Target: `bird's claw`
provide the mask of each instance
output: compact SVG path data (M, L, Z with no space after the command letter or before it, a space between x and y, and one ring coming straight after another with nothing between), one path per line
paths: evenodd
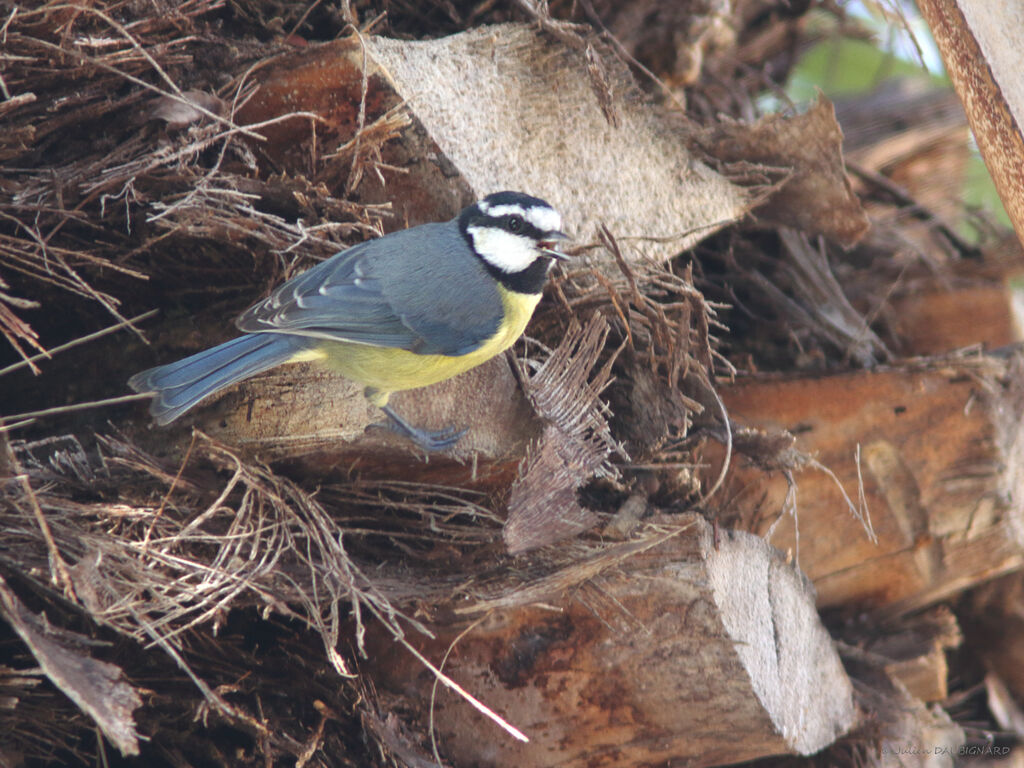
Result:
M441 430L431 431L419 429L406 433L408 437L418 444L424 451L431 452L444 450L455 445L466 433L468 429L458 429L454 427L449 427Z
M411 425L392 411L390 407L384 406L383 410L388 417L388 421L373 426L383 427L408 437L427 453L442 451L453 446L467 433L468 429L459 429L455 427L447 427L443 429L434 431L415 427Z

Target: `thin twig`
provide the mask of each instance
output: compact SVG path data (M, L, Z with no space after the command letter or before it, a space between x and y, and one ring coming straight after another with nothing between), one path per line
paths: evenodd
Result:
M711 488L697 503L697 507L703 506L722 486L727 473L730 468L733 448L733 436L728 412L724 403L715 388L712 386L708 389L718 405L726 435L725 447L726 451L719 474Z
M529 738L521 731L510 724L473 696L461 686L445 674L428 660L403 637L398 637L397 639L409 652L429 669L439 681L457 693L476 709L516 739L523 742L529 742Z
M44 540L48 551L51 570L51 583L61 588L65 597L69 599L74 599L75 593L73 582L67 565L61 555L49 524L27 475L22 468L9 444L4 440L3 445L6 455L7 462L14 471L31 509Z
M443 765L438 748L434 721L436 694L440 679L436 677L432 686L429 706L428 731L435 760L439 765ZM484 614L473 622L455 637L449 645L440 664L439 671L443 670L450 655L460 641L487 618L490 614Z
M102 11L95 8L71 3L46 7L46 12L68 9L97 16L121 33L125 38L143 57L147 59L161 78L173 92L168 92L144 80L116 68L99 59L66 47L54 44L42 39L33 40L39 45L57 51L61 56L68 55L75 57L78 61L87 63L119 76L144 88L155 92L198 111L213 121L225 124L235 131L239 131L250 137L265 142L265 137L240 126L187 98L154 58L138 43L124 27Z
M12 427L7 422L18 420L30 419L34 420L38 418L92 409L152 398L152 393L140 393L101 400L56 407L6 416L0 416L0 431L6 431Z
M193 430L191 440L177 472L168 489L161 500L161 503L147 529L142 544L142 554L145 555L154 529L161 517L171 496L181 479L196 444L198 436L198 432Z
M0 377L22 367L29 366L40 360L51 359L54 355L80 345L93 341L123 328L145 320L157 314L159 310L154 309L126 320L117 323L95 332L57 346L47 351L0 369Z

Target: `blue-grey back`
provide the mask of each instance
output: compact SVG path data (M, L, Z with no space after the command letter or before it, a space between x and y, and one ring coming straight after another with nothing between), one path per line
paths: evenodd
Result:
M470 352L498 331L503 311L498 285L459 232L457 223L453 221L405 229L349 248L279 286L269 297L246 311L236 322L241 331L284 333L406 349L423 354L461 355Z

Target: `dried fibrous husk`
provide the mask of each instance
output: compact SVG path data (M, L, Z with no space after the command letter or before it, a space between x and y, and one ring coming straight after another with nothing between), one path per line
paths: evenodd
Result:
M609 381L613 356L596 374L592 372L605 345L608 330L600 316L594 315L585 327L571 330L529 381L527 396L545 425L539 444L530 450L511 489L503 535L510 553L517 554L570 537L593 526L597 518L580 505L576 498L577 488L595 476L612 476L615 472L605 463L613 452L628 461L628 456L611 435L599 396Z
M705 130L697 141L704 150L724 163L750 164L789 169L791 174L757 212L764 218L793 227L809 234L819 234L832 238L846 246L853 246L864 236L870 225L846 175L842 152L842 132L836 120L833 105L821 94L816 104L803 114L790 117L768 116L751 125L724 122Z

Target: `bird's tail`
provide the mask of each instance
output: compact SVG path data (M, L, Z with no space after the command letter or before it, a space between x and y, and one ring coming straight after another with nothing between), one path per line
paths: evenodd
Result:
M211 394L254 375L290 361L309 346L309 341L298 337L267 333L258 333L240 337L173 363L149 369L133 376L127 383L136 391L155 394L150 410L156 422L161 425L169 424Z

